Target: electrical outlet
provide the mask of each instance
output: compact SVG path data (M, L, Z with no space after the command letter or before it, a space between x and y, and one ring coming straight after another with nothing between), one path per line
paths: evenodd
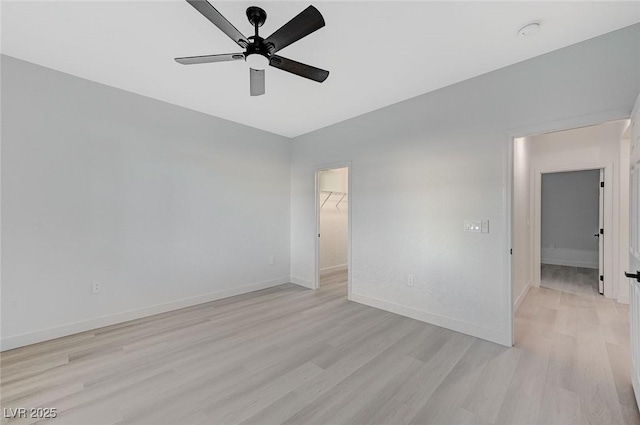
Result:
M274 265L275 263L275 258L274 256L270 256L269 259L269 263L270 265Z
M413 287L415 284L415 276L413 275L408 275L407 285L410 287Z
M97 282L93 282L91 286L92 293L95 294L99 294L101 291L101 284Z

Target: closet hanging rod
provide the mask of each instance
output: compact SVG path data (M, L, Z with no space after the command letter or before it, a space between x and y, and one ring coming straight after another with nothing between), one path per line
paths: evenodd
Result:
M322 208L331 196L332 196L333 192L329 192L329 194L322 203L320 208Z

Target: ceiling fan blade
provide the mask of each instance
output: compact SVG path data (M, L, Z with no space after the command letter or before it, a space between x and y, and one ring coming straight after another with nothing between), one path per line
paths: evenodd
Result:
M321 82L325 81L329 74L329 71L324 70L276 55L271 56L270 65L274 67L294 74L314 81Z
M247 38L241 33L219 12L206 0L187 0L187 2L202 14L206 18L239 45L245 49L248 45Z
M244 59L244 55L241 53L236 53L232 54L222 54L212 55L196 56L175 58L175 61L181 64L186 65L209 63L221 62L241 60Z
M267 38L265 42L273 44L275 48L270 53L274 53L312 33L325 25L324 19L318 10L312 6L309 7L296 16Z
M250 96L257 96L265 94L265 70L258 70L251 68L250 71Z

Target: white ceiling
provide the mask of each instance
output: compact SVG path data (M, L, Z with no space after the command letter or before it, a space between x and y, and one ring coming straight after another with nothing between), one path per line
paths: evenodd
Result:
M183 0L147 1L43 1L2 2L2 53L91 80L286 136L292 137L569 45L640 22L640 2L334 2L316 0L304 2L212 1L213 5L245 35L251 35L251 27L245 16L246 7L255 4L267 10L268 18L260 33L266 37L312 2L327 21L325 27L281 51L282 56L330 70L329 77L322 85L270 67L266 74L266 96L249 97L249 72L244 62L235 62L182 66L173 61L173 57L238 52L239 47ZM522 38L516 35L520 26L534 20L542 20L543 28L534 38Z

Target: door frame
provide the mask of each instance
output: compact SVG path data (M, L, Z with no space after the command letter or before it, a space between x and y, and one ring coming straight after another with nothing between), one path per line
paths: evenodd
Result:
M603 238L604 248L602 253L603 257L603 275L605 276L604 297L613 298L614 281L614 271L613 256L614 252L613 235L613 172L613 162L595 161L597 162L576 162L569 166L552 167L533 170L534 199L533 242L533 274L532 285L539 288L541 279L540 273L541 263L541 223L542 175L545 174L578 171L595 170L604 170L604 202L603 223L604 233Z
M352 288L352 207L353 203L352 192L352 164L350 160L320 165L315 167L314 176L315 180L314 184L315 188L315 232L314 257L314 274L313 289L316 290L320 287L320 239L317 235L320 233L320 209L321 205L320 200L320 172L340 168L347 168L348 207L347 214L347 261L348 279L347 283L348 293L348 299L351 300Z
M505 146L506 164L503 175L503 201L503 209L505 217L503 231L503 274L506 280L506 293L504 301L506 305L507 324L506 329L507 343L513 346L515 341L515 314L513 294L513 262L512 249L514 245L513 236L513 213L514 207L513 203L514 177L514 149L515 139L540 134L573 129L601 124L611 121L630 118L629 111L622 109L618 110L609 110L594 114L573 117L560 120L554 120L516 128L506 129L503 134Z

